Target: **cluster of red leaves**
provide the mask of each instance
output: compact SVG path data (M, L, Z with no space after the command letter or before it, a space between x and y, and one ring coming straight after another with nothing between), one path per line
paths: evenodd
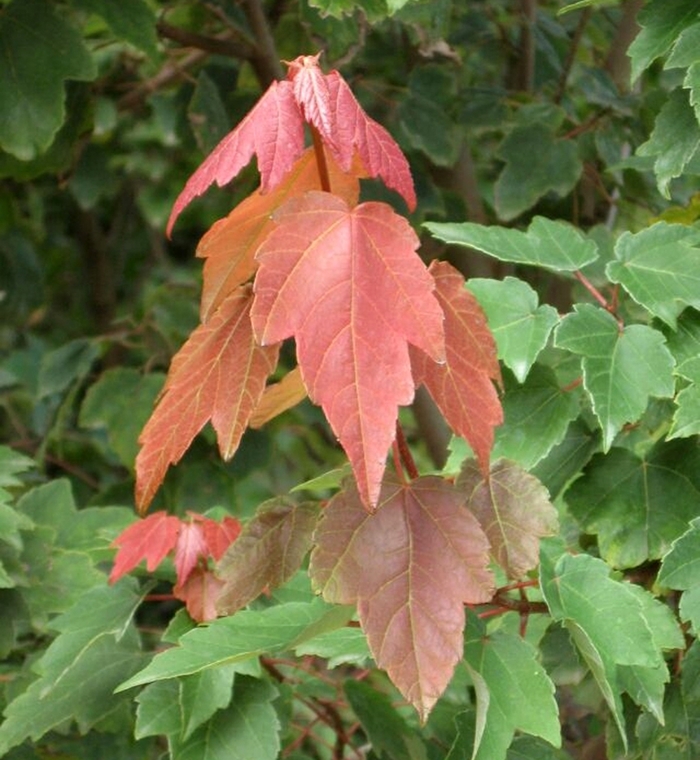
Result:
M109 579L112 584L145 560L147 570L152 573L168 555L172 554L175 568L177 581L173 589L174 596L184 602L191 617L199 622L216 618L215 601L224 583L210 569L209 560L218 561L239 535L241 528L240 523L235 518L225 517L221 523L189 511L189 519L183 520L160 511L132 524L120 534L114 542L118 549Z
M175 203L167 231L187 204L214 183L225 185L256 155L262 186L205 234L196 253L205 260L200 324L174 358L156 409L142 432L136 466L138 508L145 512L171 464L177 463L206 422L212 423L222 457L233 457L246 427L257 427L307 396L320 406L352 465L354 477L320 514L315 506L279 502L263 506L218 564L220 581L209 572L204 556L218 557L204 535L204 523L154 515L122 533L113 579L146 559L149 570L174 549L180 597L198 602L197 620L236 612L266 588L281 584L296 571L311 548L311 580L328 601L356 605L374 658L425 718L449 680L462 653L464 605L486 603L494 593L488 550L509 557L511 537L518 534L509 524L513 501L527 474L505 472L491 488L489 455L502 412L495 385L501 381L495 346L483 314L457 269L435 261L427 268L418 255L419 239L407 221L384 202L359 202L361 178L378 176L413 209L417 202L407 161L389 133L365 114L338 72L322 73L316 56L303 56L290 63L287 80L274 83L245 118L196 170ZM385 475L387 454L395 440L399 407L410 404L419 385L426 387L454 431L469 442L478 459L478 475L455 484L443 479ZM293 337L298 365L277 383L267 384L277 366L280 344ZM522 530L527 547L548 529L548 509L542 505L542 520ZM511 564L521 572L537 563L529 549ZM467 503L476 493L484 520L482 525ZM304 124L309 126L314 147L304 149Z
M316 56L302 56L289 64L288 78L271 86L242 122L222 141L195 172L176 201L167 229L190 201L214 183L226 184L256 155L262 187L211 228L201 242L197 254L205 259L201 323L174 359L159 404L142 433L137 461L137 504L142 511L148 507L169 466L179 460L202 427L211 420L223 458L234 455L246 427L269 418L306 395L319 405L350 460L363 504L371 510L377 505L388 450L394 441L398 407L411 404L417 386L424 383L455 432L469 440L485 473L495 428L503 417L493 381L500 379L494 343L479 306L464 288L462 275L445 263L427 269L416 252L420 242L409 223L385 203L358 203L360 177L379 177L413 208L416 199L408 163L389 133L365 114L338 72L322 73ZM280 343L289 337L295 339L298 369L281 387L265 385L277 364ZM304 151L304 122L310 124L315 148Z

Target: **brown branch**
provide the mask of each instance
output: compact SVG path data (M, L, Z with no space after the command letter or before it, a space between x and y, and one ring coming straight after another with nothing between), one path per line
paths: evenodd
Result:
M256 41L256 49L249 60L262 87L266 88L276 79L282 79L285 73L279 57L268 21L261 0L242 0L243 9Z
M560 103L566 89L569 76L575 60L576 54L586 27L592 15L592 10L590 6L584 9L576 26L562 71L554 98L555 103Z
M628 91L630 83L630 60L627 54L628 47L640 31L636 20L637 14L644 4L644 0L628 0L622 4L622 14L605 63L605 68L621 92Z
M255 52L253 46L245 42L234 39L235 32L229 31L217 36L212 37L199 34L174 26L163 21L159 21L156 26L156 30L161 37L177 42L184 47L192 48L210 53L238 59L248 60L252 58Z

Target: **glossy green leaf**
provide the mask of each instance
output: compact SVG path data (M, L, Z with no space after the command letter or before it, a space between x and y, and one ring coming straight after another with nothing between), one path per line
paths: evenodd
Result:
M313 7L318 9L321 14L325 16L329 15L337 18L341 18L354 13L359 10L365 14L370 21L377 21L387 16L389 11L386 0L310 0L309 4Z
M179 742L184 742L203 724L219 710L226 708L231 701L234 678L234 669L231 665L205 670L181 678L155 682L146 686L136 699L139 704L135 732L136 739L151 735L164 735L173 736Z
M97 341L84 338L80 338L69 342L46 354L42 361L38 382L38 394L40 398L63 392L73 383L84 378L100 354L100 347Z
M673 545L663 558L657 581L662 585L672 588L683 590L690 590L700 585L700 518L696 517L690 521L690 527L674 541Z
M0 101L4 104L0 112L0 148L22 160L30 160L48 148L65 119L65 81L69 79L78 80L92 80L97 73L95 65L77 29L73 27L58 13L55 5L45 0L14 0L0 13L0 49L3 53L0 68Z
M513 277L507 277L503 280L495 280L472 278L467 283L467 287L476 297L486 314L489 326L496 341L499 357L513 372L520 383L524 382L537 357L546 345L550 334L559 317L555 309L548 305L538 305L538 294L525 282Z
M677 407L668 436L669 439L689 437L700 433L700 357L696 357L685 362L682 366L677 368L676 373L691 382L677 393L675 401Z
M559 139L549 126L538 122L515 127L498 147L497 156L505 162L505 166L498 178L494 189L496 210L500 219L507 221L512 220L535 205L541 198L551 192L563 197L571 191L580 177L583 167L576 144L573 140Z
M696 115L690 103L688 92L680 87L672 92L667 101L656 117L654 128L648 141L637 149L638 156L653 158L659 192L666 198L670 198L669 185L671 180L681 175L700 146L700 132Z
M100 15L117 37L135 46L150 56L154 56L157 51L156 17L152 9L145 0L121 0L117 3L112 0L72 0L73 4L77 5L84 10Z
M424 225L434 236L447 243L476 249L501 261L542 267L556 272L577 270L599 257L596 244L571 225L561 221L553 221L541 216L535 216L526 232L499 226L488 226L472 223L428 223Z
M678 315L689 305L700 309L700 231L686 225L673 225L660 222L636 234L626 232L621 235L615 246L616 260L608 263L606 273L612 282L620 283L637 302L674 329Z
M416 732L411 729L392 704L390 697L363 681L348 679L343 687L349 703L367 735L373 753L380 757L392 760L427 760L426 748Z
M601 555L612 566L622 568L634 567L660 558L669 550L671 543L685 531L689 522L697 513L700 500L700 460L695 443L679 441L672 443L660 443L644 456L639 456L626 449L613 448L606 454L596 454L564 496L570 511L585 532L596 534Z
M234 693L229 707L216 713L212 719L201 727L183 744L174 743L174 760L273 760L278 757L280 746L279 734L280 724L272 702L277 697L277 690L269 683L240 675L235 682Z
M612 713L623 740L626 735L620 695L623 688L619 670L621 666L639 667L643 676L647 674L645 669L662 667L663 661L660 646L654 638L646 612L646 606L628 584L609 578L609 568L603 561L585 554L558 556L546 546L539 566L541 588L553 618L565 624L582 656L588 665ZM632 675L627 673L624 678L629 679Z
M50 730L70 720L77 721L79 729L84 732L115 710L121 700L113 696L114 688L143 664L138 637L130 623L140 597L136 595L132 584L122 583L112 587L103 586L88 593L69 611L55 620L53 626L60 633L33 667L39 677L6 707L4 723L0 727L0 754L28 738L37 739Z
M600 443L600 437L598 433L592 431L582 420L578 419L570 424L562 441L550 451L548 455L543 459L531 470L532 474L540 480L550 493L551 497L554 501L568 483L576 476L598 448Z
M96 429L106 429L109 443L123 465L132 469L139 449L138 438L141 431L152 412L156 400L164 382L164 374L155 372L145 375L137 370L125 367L117 367L104 372L98 380L90 386L81 407L79 421L81 426Z
M517 736L513 742L507 753L506 760L571 760L571 755L561 749L556 748L542 740L536 737L526 736Z
M560 746L561 738L558 708L554 696L554 685L538 661L536 649L519 636L498 631L487 636L484 623L471 613L466 626L465 660L474 679L477 697L477 735L473 758L477 760L503 760L516 730L542 737L555 746Z
M361 628L347 626L318 635L296 647L295 651L297 655L312 655L326 659L329 668L334 668L343 664L352 664L362 668L371 661L371 656L365 635Z
M700 586L693 586L695 587L685 590L681 596L679 607L679 613L681 620L690 624L690 629L696 636L700 635Z
M553 369L540 365L535 365L525 381L520 386L506 377L505 392L503 399L504 423L497 428L492 457L513 460L528 471L548 454L552 448L561 442L566 434L570 422L578 416L580 409L579 392L562 390Z
M331 606L317 599L309 603L290 603L271 607L262 611L244 610L231 617L216 619L207 626L194 629L181 637L178 646L158 654L146 668L118 687L119 691L154 681L192 674L210 668L241 663L264 654L269 654L293 648L302 642L324 631L342 626L350 618L351 610L347 607Z
M671 51L664 64L664 69L682 68L686 68L691 66L699 60L700 56L698 52L700 49L700 18L696 22L686 26L676 37L672 44Z
M611 314L600 308L584 304L575 306L575 311L564 318L555 332L555 345L581 356L584 386L591 399L594 412L602 428L604 449L608 450L617 434L625 423L636 422L644 413L650 397L669 397L674 393L673 370L674 362L661 333L647 326L635 324L621 328Z
M635 81L644 70L657 58L667 53L683 31L698 19L698 7L694 0L653 0L644 6L638 16L638 22L642 29L628 49L628 54L632 62L631 80Z

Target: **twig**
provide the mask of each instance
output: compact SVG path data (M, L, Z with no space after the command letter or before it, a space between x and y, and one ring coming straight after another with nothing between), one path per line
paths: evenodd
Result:
M565 92L569 76L585 29L591 17L592 10L590 6L584 9L580 17L572 38L571 42L559 81L557 89L553 99L555 103L559 104Z
M397 420L396 429L396 436L395 443L402 462L410 479L415 479L419 477L419 471L411 453L402 428Z

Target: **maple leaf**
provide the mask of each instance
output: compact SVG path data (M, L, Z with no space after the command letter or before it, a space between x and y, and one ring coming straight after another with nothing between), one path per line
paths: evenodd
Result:
M293 84L287 80L272 83L253 108L234 130L224 137L189 179L174 204L167 226L167 235L171 233L175 220L192 199L204 193L214 181L220 186L227 184L249 163L253 155L257 156L263 192L273 188L280 182L304 150L304 137L303 120L294 96Z
M558 522L557 510L552 506L546 488L533 476L514 463L500 460L493 466L489 478L485 479L473 462L466 462L456 481L456 487L466 495L467 506L479 521L491 544L493 556L510 577L519 578L539 564L539 539L556 533Z
M227 516L220 522L198 515L193 515L200 523L208 553L214 560L218 561L224 554L228 548L238 537L241 531L241 524L237 519Z
M196 329L173 359L159 403L143 430L139 439L141 446L136 462L136 501L140 511L145 511L162 481L169 465L178 462L196 435L210 419L215 430L222 458L228 459L235 453L250 416L264 390L266 379L275 368L279 350L277 346L260 347L254 340L249 315L252 294L249 287L243 287L230 294L210 320Z
M130 525L114 540L113 545L118 547L113 567L109 577L109 582L113 583L138 565L142 560L146 560L146 566L148 571L152 572L174 548L177 543L181 524L179 518L169 515L163 511L158 511L145 518L139 520Z
M310 569L313 584L329 602L357 605L360 621L376 664L385 670L404 697L413 704L424 721L448 683L463 651L464 603L485 603L493 597L494 581L488 567L488 541L476 519L464 506L464 496L443 478L430 476L419 478L403 486L388 476L384 482L378 507L373 514L364 509L355 485L351 484L332 499L324 511L315 534Z
M283 499L277 499L263 505L245 527L237 541L223 557L217 569L217 574L225 583L217 601L217 608L221 614L232 614L260 595L265 588L275 588L289 579L299 568L311 544L311 537L318 513L316 505L310 504L295 505Z
M436 362L444 358L443 312L433 292L435 282L415 252L419 241L408 223L386 204L369 202L350 209L345 201L330 194L312 191L281 206L275 216L278 225L258 250L259 269L254 283L255 299L250 313L255 334L262 345L273 344L294 335L299 367L310 398L321 407L351 462L365 504L376 505L388 448L394 440L398 406L411 403L415 388L407 344L418 346Z
M433 261L428 269L435 279L437 296L445 315L445 332L446 362L439 364L417 349L411 349L413 373L417 386L423 383L454 432L468 441L474 451L485 474L489 473L489 457L494 438L494 428L503 422L503 412L493 381L501 382L495 342L489 329L483 312L475 298L466 288L463 276L448 263Z
M216 222L201 239L195 255L205 259L200 315L203 322L207 320L221 303L231 292L251 278L257 268L255 253L258 247L274 226L271 213L290 197L298 196L309 190L322 190L320 175L314 151L311 147L301 155L275 190L265 194L257 191L237 205L228 216ZM352 173L344 173L329 155L326 166L334 194L343 198L352 206L356 205L359 195L359 178L364 175L359 167L355 167Z
M248 114L214 149L189 179L174 204L167 226L168 236L178 216L187 205L215 182L220 186L227 185L256 154L261 178L261 191L265 193L276 188L304 150L304 120L313 125L343 170L350 172L356 151L368 175L382 178L386 185L400 193L411 211L415 208L416 198L409 166L402 152L389 133L363 111L348 86L336 70L324 76L318 64L318 56L300 56L288 64L288 79L273 83Z
M196 566L184 582L176 584L173 591L174 596L184 602L189 615L194 620L198 622L206 622L217 618L216 605L216 600L224 583L213 572L201 566Z

